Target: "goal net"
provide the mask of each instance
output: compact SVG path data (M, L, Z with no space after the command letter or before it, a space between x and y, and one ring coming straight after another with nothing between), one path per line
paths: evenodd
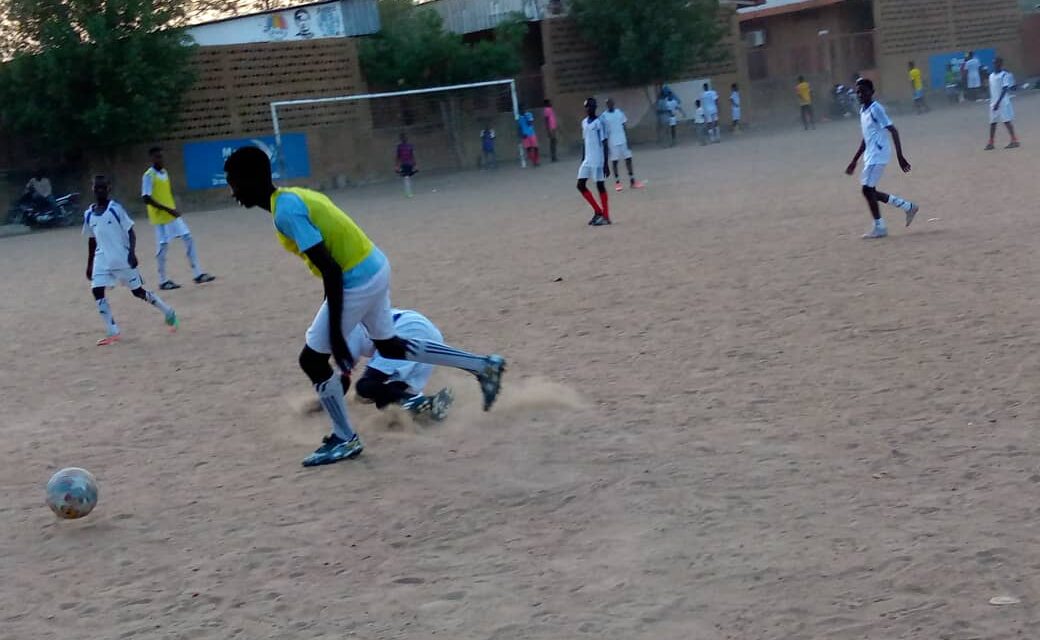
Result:
M283 143L290 134L306 133L311 168L315 175L350 181L363 181L384 176L393 170L395 149L403 133L414 147L418 167L422 170L437 169L459 169L481 166L486 160L481 133L487 128L495 132L495 154L498 162L524 161L516 126L519 113L515 80L501 80L400 91L274 101L270 105L278 159L284 158Z

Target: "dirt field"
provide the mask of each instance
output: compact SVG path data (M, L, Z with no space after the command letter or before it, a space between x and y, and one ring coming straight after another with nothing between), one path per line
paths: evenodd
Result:
M300 638L597 639L999 639L1032 637L1040 626L1038 383L1040 376L1038 189L1040 99L1017 100L1023 149L985 153L985 107L972 105L920 117L896 116L915 170L907 177L890 170L881 186L924 205L909 232L888 208L892 237L876 244L859 240L870 224L857 181L842 174L858 138L856 122L835 123L810 133L752 134L708 148L636 149L637 169L651 184L645 192L613 194L614 227L587 228L588 210L573 188L574 160L535 170L417 178L418 197L406 202L395 183L335 194L394 262L394 303L423 310L458 347L504 353L512 362L501 405L481 415L475 381L445 374L461 396L455 417L430 430L352 404L367 450L360 460L308 471L298 465L327 429L322 416L301 416L295 408L312 394L295 361L303 334L322 296L320 283L276 244L265 213L234 210L189 216L206 269L221 279L164 295L182 316L182 332L168 336L158 312L119 290L110 297L126 339L114 348L94 347L103 330L83 275L85 243L74 229L0 240L3 430L0 452L0 636L3 640ZM101 505L84 521L58 522L43 504L43 486L54 469L72 465L90 468L101 481ZM143 274L154 284L153 239L138 212ZM170 261L175 278L191 280L178 244ZM989 605L999 594L1022 599L1016 606Z

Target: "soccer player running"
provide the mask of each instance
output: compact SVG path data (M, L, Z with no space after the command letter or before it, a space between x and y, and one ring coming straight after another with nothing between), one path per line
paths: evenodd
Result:
M592 226L603 226L612 224L610 217L608 197L605 180L610 174L605 162L608 155L608 139L603 121L596 115L597 105L595 98L591 97L585 101L586 117L582 120L583 144L583 160L577 175L577 189L595 212L588 224ZM588 179L594 179L602 202L602 207L587 187Z
M1009 132L1011 140L1005 149L1012 149L1020 147L1013 124L1014 118L1014 112L1010 92L1014 83L1012 75L1003 68L1003 58L996 58L995 63L995 71L989 75L990 105L990 119L989 140L985 150L993 150L997 127L998 123L1003 123Z
M917 205L900 197L878 191L876 187L891 156L891 147L886 131L891 134L900 167L904 173L910 173L911 164L904 156L898 131L889 118L883 106L874 99L874 87L871 80L862 77L855 86L862 106L860 111L862 134L861 144L846 170L846 174L853 175L860 157L864 160L861 183L863 193L874 221L871 231L864 235L863 239L876 239L887 237L887 226L880 212L879 202L903 209L905 213L905 225L909 227L920 209Z
M632 154L628 146L626 128L627 118L623 111L616 108L613 98L608 98L606 102L607 110L599 116L606 128L610 153L610 159L613 165L613 173L615 177L615 190L619 192L623 190L618 165L619 161L624 159L628 173L631 189L641 189L646 185L634 177Z
M162 312L167 326L173 331L179 324L175 311L155 294L145 289L137 268L136 237L133 227L134 223L124 208L110 197L109 182L105 176L96 176L93 180L94 203L84 213L83 233L89 237L86 276L91 285L97 308L105 324L107 336L97 341L97 346L107 346L119 341L121 334L106 297L106 288L112 287L121 282L129 288L134 296L151 304Z
M930 111L924 96L923 83L921 70L917 68L914 61L908 61L908 76L912 87L914 106L916 113L921 114Z
M417 171L416 164L414 146L409 143L406 134L400 133L400 141L395 150L395 172L402 177L406 198L413 198L412 183L412 178Z
M157 249L156 255L160 290L175 290L181 286L167 277L166 260L169 243L176 238L181 238L185 246L186 254L193 273L194 283L201 284L212 282L215 277L203 271L200 265L195 244L189 228L176 207L169 174L165 167L162 148L157 146L150 149L149 153L152 164L143 174L141 191L142 199L146 205L149 221L154 226Z
M258 207L272 214L277 238L286 250L300 257L323 284L325 299L306 334L305 345L299 357L299 364L314 385L319 401L332 423L332 432L315 452L302 462L307 467L333 463L358 456L363 451L363 444L351 425L345 405L343 379L329 364L331 356L341 373L347 373L353 368L354 358L347 345L347 337L359 323L365 326L377 353L384 358L457 368L474 374L480 385L485 410L489 410L498 397L506 364L502 356L470 354L429 339L405 338L396 335L390 303L391 268L388 260L351 218L322 193L303 188L278 188L274 186L269 157L258 147L243 147L231 154L224 166L233 197L246 208Z

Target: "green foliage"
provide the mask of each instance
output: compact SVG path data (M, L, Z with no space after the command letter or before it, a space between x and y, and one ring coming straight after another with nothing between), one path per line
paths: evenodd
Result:
M162 135L177 119L183 94L194 80L190 64L193 49L181 30L165 28L182 19L183 3L173 0L4 0L8 18L18 31L12 60L0 66L0 127L22 134L56 152L73 153L89 149L109 150L118 146L152 140Z
M720 60L719 44L726 32L719 20L719 0L570 0L570 11L584 37L604 54L604 63L623 86L657 85L676 80L696 64Z
M512 16L495 29L494 39L468 43L459 35L445 30L442 19L434 10L414 6L410 0L381 0L379 6L382 29L379 34L365 39L360 48L361 65L371 86L386 89L393 88L406 89L499 79L514 75L521 68L520 47L527 28L522 16Z

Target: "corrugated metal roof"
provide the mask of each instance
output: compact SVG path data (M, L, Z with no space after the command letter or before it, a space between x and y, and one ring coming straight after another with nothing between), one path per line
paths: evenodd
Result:
M822 7L840 3L845 0L768 0L757 6L737 9L741 20L777 15Z

